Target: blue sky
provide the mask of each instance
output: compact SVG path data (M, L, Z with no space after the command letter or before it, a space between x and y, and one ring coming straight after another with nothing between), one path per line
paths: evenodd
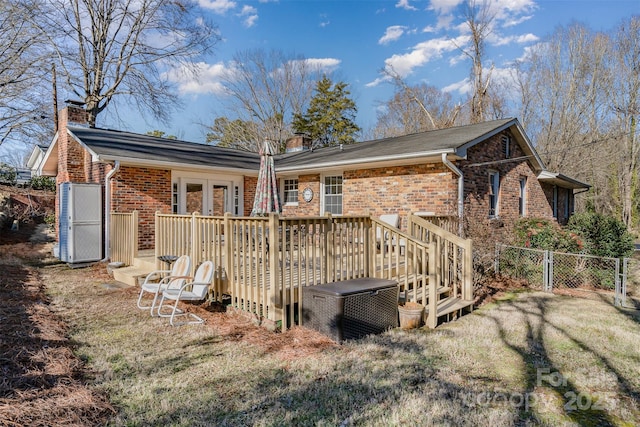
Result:
M218 26L223 40L203 66L204 73L198 85L193 82L178 82L188 107L183 114L176 115L169 127L158 124L158 128L188 140L203 141L203 129L194 122L211 121L219 110L221 93L216 91L216 76L228 66L235 51L251 49L279 49L286 53L294 53L327 64L340 80L347 82L358 107L357 123L364 129L374 126L378 104L392 96L393 88L379 72L386 64L390 64L412 84L424 82L449 91L455 96L464 96L470 65L452 41L457 41L459 46L464 45L465 33L462 27L461 0L437 0L425 1L409 0L375 1L368 0L326 1L292 0L262 1L199 0L201 7ZM493 61L497 74L507 71L510 62L525 55L527 48L537 43L557 27L576 21L586 23L594 30L608 30L616 26L623 18L640 13L640 0L605 0L493 0L496 22L487 51L487 57ZM148 131L147 123L130 123L131 130Z
M211 56L201 60L202 75L198 81L175 80L186 108L174 115L170 125L144 121L136 112L121 114L120 121L107 114L97 122L100 127L128 130L141 133L154 129L159 129L183 139L198 142L204 142L204 129L197 123L210 122L221 112L222 95L218 81L220 73L231 66L231 59L236 52L252 49L280 50L288 54L298 54L322 64L336 73L334 77L347 83L358 108L357 122L364 129L374 126L380 102L389 99L393 92L393 86L384 80L379 71L388 63L411 84L425 82L463 98L470 64L452 42L462 46L466 42L461 9L462 0L392 0L388 1L356 0L337 1L281 0L242 1L238 0L197 0L204 14L219 27L222 39ZM495 26L487 47L487 58L494 63L496 76L507 72L510 62L525 55L528 48L539 42L557 27L575 21L587 24L594 30L611 30L624 18L640 13L640 0L493 0ZM0 147L0 160L3 154L10 147Z

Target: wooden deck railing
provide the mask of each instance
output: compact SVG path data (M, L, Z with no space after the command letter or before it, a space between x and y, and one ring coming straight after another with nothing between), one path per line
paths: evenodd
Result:
M266 217L235 217L228 214L223 217L206 217L198 214L178 215L156 213L156 237L155 256L190 254L194 268L205 260L212 260L218 269L213 282L212 298L221 302L224 295L230 295L232 306L281 325L284 329L302 320L301 294L307 286L362 277L386 278L398 281L401 294L405 299L427 305L430 315L437 316L433 305L438 302L443 289L451 289L453 294L462 298L471 298L471 243L414 216L410 216L408 232L404 232L375 218L362 216L280 218L276 213Z
M109 250L110 254L110 260L113 262L121 262L127 265L132 265L134 260L138 254L138 212L134 210L133 212L127 213L110 213L110 219L109 238L110 246Z
M444 230L456 235L460 236L460 224L458 216L452 215L434 215L430 213L421 212L417 212L413 214L413 215L421 218L435 225Z
M473 301L473 275L472 240L464 239L439 227L424 219L413 215L409 217L408 230L409 234L422 241L435 244L435 259L436 281L444 288L448 289L451 296L466 301Z
M202 216L195 213L191 215L162 214L157 212L155 218L155 258L158 269L167 267L160 265L158 257L164 255L190 255L192 262L192 274L200 263L207 260L213 261L216 269L212 285L212 297L219 301L227 291L228 285L227 271L225 262L230 258L225 256L224 248L225 234L225 218Z

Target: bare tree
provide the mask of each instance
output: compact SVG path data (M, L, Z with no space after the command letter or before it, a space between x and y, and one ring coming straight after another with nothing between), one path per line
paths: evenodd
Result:
M527 99L526 110L523 110L523 121L550 169L564 171L584 176L584 171L591 169L591 158L578 154L585 151L586 143L603 138L609 112L606 102L609 95L610 77L607 62L607 53L611 45L605 34L593 32L581 24L575 24L568 28L560 28L546 40L531 51L526 63L520 68L523 99Z
M492 101L489 93L491 82L491 76L493 69L493 64L488 71L484 69L486 39L492 34L495 15L490 8L490 1L484 0L478 2L475 0L470 0L466 3L465 16L466 20L465 23L469 31L470 43L468 47L460 47L461 52L472 61L472 66L470 76L472 91L470 103L470 119L471 123L478 123L486 120L486 115Z
M455 104L451 95L431 86L424 84L409 86L400 79L401 83L396 83L396 91L391 99L386 101L381 105L385 108L377 114L377 121L373 133L374 138L389 137L451 127L456 124L461 108L460 104Z
M114 100L121 99L138 107L141 113L150 112L154 117L166 121L172 109L179 104L165 72L172 66L191 73L196 73L195 61L199 55L209 51L219 39L216 29L197 15L196 3L188 1L158 0L46 0L47 11L36 18L44 21L41 25L42 30L50 35L59 63L58 67L66 84L66 89L85 102L89 117L90 125L95 125L97 116Z
M600 213L617 215L628 227L633 225L638 193L638 159L640 148L637 138L637 120L640 108L640 18L634 16L621 24L615 33L595 32L581 24L559 29L531 52L525 63L519 64L518 81L522 95L522 114L523 122L549 169L563 172L590 183L593 187L587 200L587 206Z
M424 84L411 86L388 64L381 72L388 77L395 87L395 92L392 98L381 105L385 108L377 116L377 123L372 132L374 138L388 137L450 127L455 124L461 109L461 105L455 105L450 94L441 91L435 87Z
M0 62L0 144L8 140L32 143L42 138L50 127L50 107L46 107L50 98L45 95L48 91L47 75L50 65L47 60L46 42L41 32L30 24L30 19L36 12L37 2L0 0Z
M615 139L619 156L616 185L616 192L619 196L622 221L629 227L634 224L634 199L640 195L638 184L638 164L640 153L640 141L637 135L638 119L640 115L640 16L635 16L622 23L618 28L614 36L613 63L616 73L611 94L611 99L614 115L611 125L614 133L619 130L619 135Z
M249 50L236 53L232 66L222 79L227 95L225 105L225 117L231 115L233 119L218 120L209 127L212 142L224 142L226 146L252 151L258 151L264 140L276 141L281 151L283 142L291 133L291 124L294 114L304 112L311 98L316 84L323 74L321 67L297 55L285 55L282 51L274 50L268 53L262 50Z

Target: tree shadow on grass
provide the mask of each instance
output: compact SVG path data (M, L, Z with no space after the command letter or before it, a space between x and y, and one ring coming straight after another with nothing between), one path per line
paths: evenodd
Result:
M207 408L190 412L195 424L230 425L294 425L298 426L343 425L493 425L482 420L486 418L482 408L465 401L464 396L468 391L466 387L443 378L437 371L446 362L426 353L419 332L413 334L391 332L346 344L324 356L336 356L328 367L312 365L305 373L298 371L294 374L284 366L267 369L254 369L248 374L256 377L249 386L241 389L221 387L221 384L231 384L239 379L232 372L217 379L204 388L214 392L208 397L199 396L211 402ZM174 412L153 421L154 425L174 424L183 416ZM226 394L223 389L232 390L235 395Z
M553 405L563 416L580 425L607 426L618 425L620 418L611 412L615 407L614 403L607 400L606 393L596 390L592 395L591 390L580 388L562 368L555 363L549 353L554 344L548 343L545 336L554 333L559 335L582 352L586 352L597 360L596 364L606 369L607 373L614 375L620 392L636 401L640 398L640 393L624 376L616 366L603 354L583 340L579 339L568 327L556 324L548 317L548 305L556 297L548 296L530 295L523 299L508 302L508 306L523 317L526 330L526 345L520 345L510 338L503 320L489 311L485 316L493 321L504 344L521 357L525 364L525 384L522 391L525 396L531 396L530 401L537 403L531 407L520 411L521 419L538 420L544 411L550 409L548 405ZM557 398L561 405L554 403Z
M626 304L628 305L622 306L616 305L613 299L599 293L598 294L599 300L613 307L616 311L624 316L630 320L640 324L640 301L636 301L635 299L626 298Z

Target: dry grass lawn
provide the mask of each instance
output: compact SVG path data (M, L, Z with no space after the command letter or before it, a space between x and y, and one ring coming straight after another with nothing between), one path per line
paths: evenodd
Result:
M590 299L525 292L505 295L500 301L486 305L463 318L433 330L393 331L337 346L323 336L300 327L283 333L272 333L253 325L249 319L219 311L217 306L187 306L205 316L206 325L170 327L166 319L153 318L135 307L136 289L118 288L102 266L74 270L60 264L38 267L34 273L46 289L48 301L28 302L24 305L41 306L66 323L69 343L82 367L87 391L96 398L97 425L218 426L353 426L446 425L492 426L533 425L640 425L640 313L615 309L608 297L595 294ZM19 400L19 394L6 392L0 403L0 424L7 420L8 399ZM100 403L101 396L106 396L112 409Z

